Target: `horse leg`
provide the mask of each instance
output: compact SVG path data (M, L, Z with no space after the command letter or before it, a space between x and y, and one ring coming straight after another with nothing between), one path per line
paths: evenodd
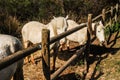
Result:
M35 62L33 54L31 54L30 56L30 60L34 65L35 63ZM32 46L33 44L30 40L28 46Z
M66 43L67 44L67 48L69 51L70 47L70 41L68 39Z
M27 42L24 42L24 48L27 48L29 43L29 41L25 41ZM27 58L26 56L24 62L26 63L30 62L29 61L28 55Z
M60 51L63 51L63 45L61 43L60 47Z
M30 57L31 62L34 64L35 64L35 62L33 54L31 54Z
M54 50L53 55L53 65L52 70L55 71L55 64L58 51L59 47L57 44L53 49Z

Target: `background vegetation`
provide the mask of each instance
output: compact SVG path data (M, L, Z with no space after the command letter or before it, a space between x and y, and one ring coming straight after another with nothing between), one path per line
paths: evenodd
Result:
M54 17L52 16L64 16L69 15L69 18L74 20L78 22L78 23L85 22L87 19L87 15L90 13L94 14L93 17L94 17L101 13L102 9L105 8L107 9L111 7L110 6L114 5L117 3L119 3L120 5L120 0L0 0L0 33L9 34L17 37L21 39L21 29L23 25L27 22L32 20L36 20L46 24L47 23ZM113 57L108 58L108 59L101 63L102 57L101 55L94 58L95 57L90 57L91 60L88 60L96 63L95 71L93 73L92 77L94 77L95 73L97 73L99 70L100 74L93 80L96 80L96 78L98 78L102 76L102 78L97 80L111 80L113 76L113 80L119 80L120 68L120 60L119 51L118 54L113 56L117 56L115 58ZM42 76L37 74L41 71L41 64L39 65L35 65L35 67L28 64L29 65L25 65L24 71L26 72L25 75L25 76L29 75L29 77L31 77L35 76L35 78L30 79L31 80L33 80L37 77L40 77ZM112 33L114 33L120 31L120 15L119 18L119 23L112 23L112 26L109 26L105 28L105 34L107 34L107 36ZM78 80L82 78L79 77L79 74L81 77L81 68L83 71L83 66L76 66L78 65L82 65L83 63L84 62L80 62L74 67L69 67L68 71L67 72L69 73L73 71L75 72L75 75ZM116 40L111 41L110 38L107 39L109 44L113 43L112 46L116 43ZM114 46L119 46L120 44L120 38L118 43ZM99 49L99 51L96 50L96 46L95 48L96 52L95 53L100 51L100 47L98 47ZM61 65L65 62L61 61L59 64L60 65ZM113 53L117 52L113 50L113 48L110 49L114 51L111 52ZM97 63L96 64L97 58L97 57L99 58ZM64 57L64 54L62 54L62 57ZM36 75L31 73L36 73L37 75ZM27 79L29 79L30 78L25 77ZM67 56L68 59L68 55L70 55L69 53ZM98 65L100 64L103 66ZM30 71L33 70L33 72ZM94 49L93 52L94 54ZM70 78L72 79L71 76ZM35 72L39 72L37 73ZM41 78L37 78L39 79ZM94 79L90 79L92 80ZM104 57L103 58L104 60ZM108 78L109 76L109 79Z
M19 34L21 26L25 23L32 20L36 20L41 22L44 23L48 23L54 15L55 16L64 16L69 15L69 18L74 20L80 23L86 21L87 18L85 17L89 14L87 13L91 13L95 14L92 16L94 17L100 13L103 8L106 8L117 3L119 3L119 0L86 0L0 0L0 33L13 34L11 35L17 36L15 35ZM17 31L19 33L16 33L16 29ZM15 25L16 27L16 28L14 27ZM12 20L13 17L13 22Z

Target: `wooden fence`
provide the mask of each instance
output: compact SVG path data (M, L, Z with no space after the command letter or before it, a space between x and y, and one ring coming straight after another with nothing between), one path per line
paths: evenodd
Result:
M80 24L80 26L76 26L76 27L63 33L62 33L55 37L51 38L50 37L50 31L45 29L43 29L42 34L44 34L42 39L42 43L36 44L28 48L17 52L9 56L4 58L1 60L0 61L0 70L1 70L6 67L19 60L29 55L38 50L41 50L42 48L42 54L43 56L42 60L43 64L43 69L45 77L46 80L53 80L63 71L69 66L71 62L75 60L78 56L80 56L81 53L85 50L87 45L84 45L81 49L80 47L80 51L79 49L78 52L73 55L66 63L51 75L50 74L50 52L49 48L50 44L54 43L54 42L63 38L83 28L84 27L88 26L88 35L89 33L88 40L88 47L90 43L90 35L92 34L91 29L91 23L97 20L101 20L99 19L102 18L102 21L105 23L107 17L106 16L106 15L110 15L109 18L110 16L109 20L110 18L110 25L112 22L113 16L115 20L117 23L118 10L119 6L117 3L115 7L111 7L111 9L107 11L104 10L106 9L103 9L101 14L96 17L92 19L92 14L88 14L88 22L84 23L85 24Z

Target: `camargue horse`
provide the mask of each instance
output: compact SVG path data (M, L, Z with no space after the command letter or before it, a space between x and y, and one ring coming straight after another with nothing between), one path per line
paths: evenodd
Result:
M86 43L87 39L87 27L85 27L76 32L71 34L72 35L69 35L65 38L67 38L67 46L69 49L69 41L71 41L78 42L80 46L81 45L84 45ZM104 27L101 21L93 23L92 24L92 31L93 31L95 35L98 39L100 42L100 44L103 44L105 41L104 28ZM69 30L75 27L80 25L81 24L77 24L75 21L71 20L67 20L68 26L67 30Z
M65 17L67 18L61 17L54 17L54 19L52 19L50 23L46 24L46 25L36 21L32 21L25 24L22 29L22 35L24 46L26 49L28 46L29 42L34 43L32 44L40 43L41 41L42 33L41 35L42 29L43 29L45 28L50 30L50 37L53 37L57 35L66 31L68 25L67 24L67 20L68 16ZM59 43L57 40L57 42L50 45L50 49L53 49L54 50L53 59L53 69L55 68L55 64L56 54L55 52L57 52L59 44L60 43L60 44L64 44L65 42L65 38L61 39ZM31 56L31 60L33 64L34 62L35 64L33 56ZM29 60L25 61L28 62L28 61Z
M1 34L0 35L0 60L1 60L6 57L16 52L17 52L17 51L22 49L22 43L15 37L9 35ZM22 70L23 64L23 59L19 60L18 62L16 62L9 66L1 70L0 71L0 80L10 80L12 77L13 75L13 80L24 80L23 73L23 68Z

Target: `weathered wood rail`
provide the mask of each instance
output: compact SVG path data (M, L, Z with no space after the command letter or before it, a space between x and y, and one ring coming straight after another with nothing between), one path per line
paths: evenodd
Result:
M37 44L34 45L28 48L17 52L4 58L5 59L0 60L0 70L1 70L6 67L23 58L29 55L38 50L42 49L43 61L43 65L44 63L43 68L45 69L43 69L45 77L45 79L50 80L54 80L60 73L66 69L66 67L68 67L70 63L78 57L83 52L86 47L86 45L85 45L75 54L66 62L67 63L63 65L63 66L50 76L50 59L49 48L50 44L54 43L54 42L63 38L83 28L84 27L88 26L88 35L89 33L88 39L88 43L90 43L90 42L89 38L90 40L91 28L91 23L102 18L102 19L104 23L106 19L106 15L109 14L112 16L111 18L110 16L110 20L112 20L112 17L114 17L113 15L113 11L117 11L115 13L115 21L117 21L118 11L119 6L117 3L115 7L111 7L111 9L105 12L105 9L103 9L101 14L96 17L92 19L92 15L90 13L88 16L88 22L85 23L80 25L81 26L76 26L76 27L63 33L62 33L55 37L51 38L49 38L49 32L48 30L44 30L42 31L46 33L43 34L47 36L47 38L44 38L43 36L44 41L42 41L42 46L41 43Z

